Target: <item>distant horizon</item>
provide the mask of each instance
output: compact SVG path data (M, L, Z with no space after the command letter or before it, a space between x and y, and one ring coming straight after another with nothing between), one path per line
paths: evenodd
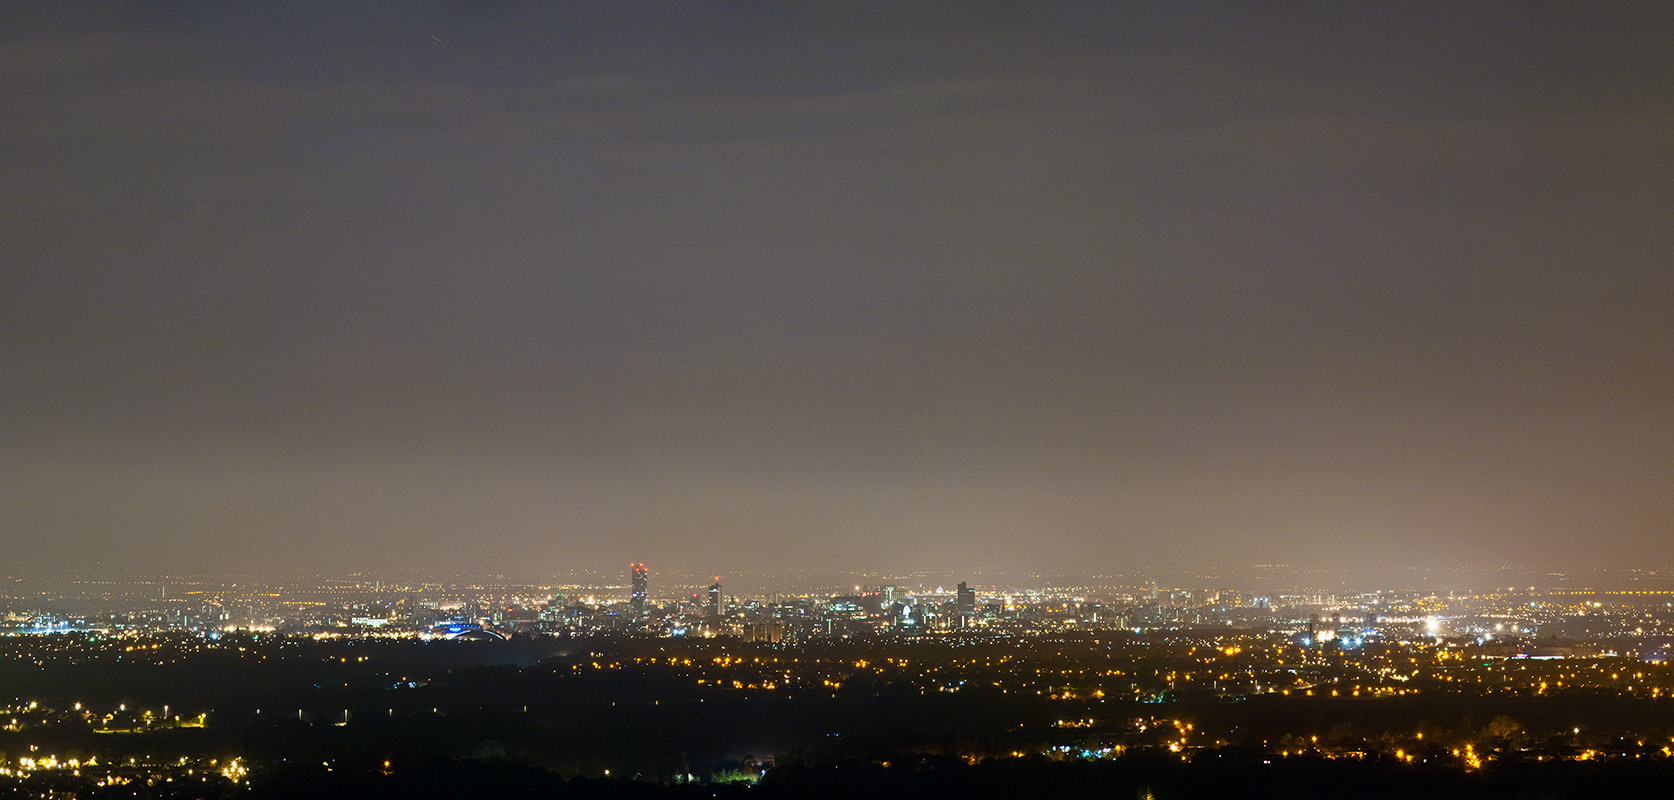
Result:
M961 580L982 588L1123 587L1141 589L1153 583L1164 589L1244 590L1249 591L1321 590L1334 592L1527 589L1674 589L1674 566L1626 568L1492 565L1433 568L1414 567L1391 569L1254 565L1246 567L1130 567L1121 571L1045 572L1010 570L918 570L884 569L856 570L804 568L732 571L661 568L646 561L654 597L670 586L700 588L716 578L731 590L755 594L814 588L875 588L885 585L929 588L937 585L948 591ZM405 568L278 572L195 571L175 572L138 569L64 569L5 575L11 582L50 584L63 581L106 580L113 582L229 582L342 581L346 580L433 583L452 585L474 582L518 586L553 586L566 584L627 590L629 583L628 561L622 569L584 568L550 571L454 571Z

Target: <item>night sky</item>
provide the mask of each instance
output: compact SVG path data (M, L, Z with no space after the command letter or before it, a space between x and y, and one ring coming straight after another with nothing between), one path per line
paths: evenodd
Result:
M1624 567L1674 562L1674 4L1493 2L440 3L7 3L0 11L0 534L8 567L244 572L410 568L530 574L646 563L721 573L796 567L1093 572L1173 565L1429 566L1503 564Z

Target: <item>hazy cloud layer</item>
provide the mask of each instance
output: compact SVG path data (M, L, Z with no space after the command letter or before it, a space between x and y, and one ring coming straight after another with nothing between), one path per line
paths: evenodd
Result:
M0 25L0 531L19 565L91 564L234 569L421 567L537 572L645 559L714 570L800 565L1096 570L1150 563L1667 563L1674 519L1674 321L1674 12L1662 4L880 4L875 6L445 3L389 6L176 4L8 6Z

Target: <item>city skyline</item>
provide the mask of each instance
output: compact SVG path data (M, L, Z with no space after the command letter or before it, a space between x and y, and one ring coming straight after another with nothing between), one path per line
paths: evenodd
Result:
M109 602L174 602L229 593L265 597L293 591L363 594L437 593L459 597L485 593L521 597L556 594L624 607L628 619L643 619L653 609L674 605L703 609L712 617L727 603L845 595L920 595L957 599L967 589L997 596L1029 596L1044 592L1094 596L1186 593L1185 597L1233 593L1249 597L1344 597L1392 593L1451 598L1521 592L1603 596L1615 599L1674 595L1674 568L1595 569L1527 568L1505 565L1481 568L1407 569L1402 571L1299 568L1291 565L1261 565L1245 569L1142 569L1111 573L941 572L895 568L851 572L813 569L789 569L773 573L735 572L722 577L689 566L653 570L647 563L635 561L618 570L577 570L541 573L507 571L469 574L411 570L359 571L344 573L153 573L117 570L76 570L0 575L0 598L57 611L89 610Z
M368 570L614 569L629 556L739 573L902 564L959 577L1000 569L1044 574L1279 564L1389 572L1500 564L1614 569L1674 563L1674 372L1671 188L1674 177L1674 10L1665 4L862 4L857 6L425 4L398 9L114 4L10 4L0 17L0 313L0 535L13 568L279 573Z
M829 592L746 597L659 596L649 566L632 561L610 587L411 583L364 576L279 585L180 580L165 594L155 582L82 581L72 594L96 605L69 609L69 593L0 590L1 780L17 796L224 797L688 796L694 787L718 797L851 797L879 790L979 797L1225 796L1228 784L1253 797L1598 797L1662 797L1673 769L1674 581L1656 589L1510 588L1461 593L1371 590L1261 594L1205 586L909 587L887 583Z

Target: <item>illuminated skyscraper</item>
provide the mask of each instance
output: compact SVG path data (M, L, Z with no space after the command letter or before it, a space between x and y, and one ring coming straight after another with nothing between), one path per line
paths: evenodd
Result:
M718 577L716 577L708 589L708 605L707 612L709 616L721 616L723 609L723 598L722 587Z
M956 596L955 609L962 625L969 625L971 620L975 615L976 606L974 589L968 587L966 582L962 581L958 584Z
M631 563L631 597L630 604L632 612L636 617L644 614L647 593L648 579L648 573L646 567L641 563Z

